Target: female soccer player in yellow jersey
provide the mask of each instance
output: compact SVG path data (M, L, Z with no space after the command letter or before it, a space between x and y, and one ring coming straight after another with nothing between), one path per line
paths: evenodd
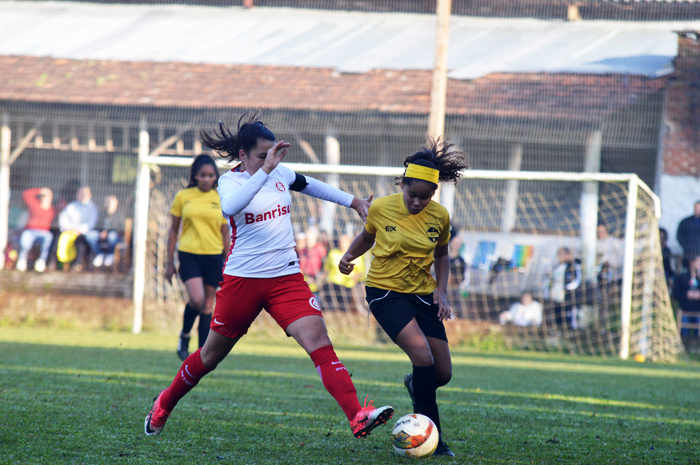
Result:
M179 273L188 293L188 299L183 316L183 325L176 351L181 360L185 360L189 354L190 333L195 321L199 317L198 332L200 349L204 345L209 333L216 290L222 280L223 254L228 252L230 242L229 229L221 213L220 199L216 189L219 176L216 163L210 155L200 154L194 160L191 166L188 186L177 193L170 211L171 217L165 274L166 281L171 282L175 272L174 261L174 249L178 243ZM179 233L181 224L183 230Z
M365 253L376 243L373 252L374 257L366 280L366 292L370 310L386 333L409 357L414 371L405 376L404 382L416 411L431 418L441 432L439 414L436 399L436 390L450 381L452 373L451 358L443 320L451 318L452 314L447 301L447 286L449 271L448 243L450 236L450 221L448 211L432 199L440 181L457 181L461 170L468 168L465 156L452 148L452 144L432 139L427 146L404 160L405 174L396 179L403 192L377 199L370 207L366 225L361 234L356 237L339 263L341 273L349 274L354 266L351 262ZM455 456L443 440L442 433L434 455ZM436 280L431 276L430 269L434 262Z

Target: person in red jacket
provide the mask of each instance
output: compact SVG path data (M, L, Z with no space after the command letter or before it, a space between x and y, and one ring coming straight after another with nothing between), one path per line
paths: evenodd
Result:
M27 189L23 193L23 198L28 207L29 216L23 232L20 238L20 251L16 268L20 271L26 271L28 254L35 242L41 241L41 252L40 256L34 263L34 269L38 272L43 272L46 267L46 263L53 237L50 229L54 216L54 208L52 207L53 193L50 189L44 187Z

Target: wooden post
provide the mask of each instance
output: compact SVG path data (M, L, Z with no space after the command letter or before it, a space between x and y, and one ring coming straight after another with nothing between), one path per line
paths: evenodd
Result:
M451 0L437 0L436 12L437 22L435 53L435 61L430 99L430 109L428 125L428 136L433 138L444 137L446 105L447 79L448 46L449 32L449 24L451 12ZM439 187L435 194L434 199L440 200L440 191Z
M332 133L327 133L325 140L325 156L327 165L339 165L341 155L339 141ZM322 202L322 213L320 225L320 229L327 232L331 238L334 230L334 221L337 204L330 202ZM339 188L340 186L338 174L335 173L326 175L326 183L334 187Z
M9 125L9 115L3 112L0 130L0 270L3 270L5 265L5 251L8 239L9 219L10 183L10 171L11 133Z
M587 181L582 184L581 205L581 223L580 227L582 242L583 274L587 281L595 281L597 273L596 264L597 227L598 219L599 185L597 181ZM599 173L601 164L602 130L597 128L589 134L586 147L583 171L587 173Z
M136 221L134 239L134 275L133 294L134 316L132 332L138 335L142 330L144 297L145 291L145 278L148 216L150 187L150 167L146 160L149 154L149 137L146 117L142 115L140 119L138 156L139 162L139 167L137 180L135 213Z

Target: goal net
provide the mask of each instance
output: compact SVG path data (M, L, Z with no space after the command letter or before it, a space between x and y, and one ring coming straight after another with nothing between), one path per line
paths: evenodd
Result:
M669 298L658 236L658 199L635 175L621 175L496 171L468 171L456 186L442 184L441 201L451 212L453 238L450 243L451 271L448 292L455 318L446 324L451 343L465 343L475 338L492 340L509 348L628 357L638 356L661 361L677 360L683 353ZM372 255L365 256L358 275L346 280L336 273L339 255L364 225L354 212L295 192L293 196L292 218L300 256L311 250L321 250L322 259L311 259L303 266L308 283L321 302L331 335L352 342L383 341L381 332L367 310L362 283ZM181 283L167 284L162 280L169 224L168 210L176 192L186 185L189 159L162 156L152 174L148 230L145 307L147 319L167 325L179 320L186 293ZM393 179L402 169L372 167L289 164L295 171L313 176L361 197L388 195L399 191ZM283 334L264 312L250 333ZM522 300L525 293L535 302L519 308L512 305Z

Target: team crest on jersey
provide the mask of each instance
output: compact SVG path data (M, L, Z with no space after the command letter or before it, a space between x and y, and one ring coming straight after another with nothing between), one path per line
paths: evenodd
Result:
M275 187L281 192L285 192L285 185L280 182L276 182Z
M309 300L309 304L315 309L319 311L321 311L321 308L319 303L316 297L311 297Z
M429 240L433 242L437 242L439 235L439 233L437 229L433 227L430 227L427 231L427 233Z

